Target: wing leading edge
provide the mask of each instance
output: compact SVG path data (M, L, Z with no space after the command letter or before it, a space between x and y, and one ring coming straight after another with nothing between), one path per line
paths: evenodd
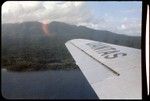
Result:
M141 50L122 46L95 41L83 39L74 39L65 43L65 44L75 61L86 78L100 99L131 99L140 99L142 98L141 71Z

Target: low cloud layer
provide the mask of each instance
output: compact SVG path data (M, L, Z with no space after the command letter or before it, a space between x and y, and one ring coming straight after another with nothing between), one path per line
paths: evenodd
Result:
M89 6L89 3L87 2L67 2L61 1L63 2L54 1L56 2L48 1L43 1L45 2L39 1L16 1L18 2L12 1L7 1L9 2L5 2L2 6L2 23L12 23L28 21L37 21L41 22L46 23L53 21L59 21L69 23L71 24L82 25L92 28L102 30L106 30L115 32L121 34L136 35L140 36L141 30L141 19L131 19L124 17L124 19L120 20L117 22L114 21L115 17L115 16L109 17L111 16L107 14L107 12L101 16L95 16L98 14L94 14ZM129 13L136 12L133 10L129 10L124 13Z

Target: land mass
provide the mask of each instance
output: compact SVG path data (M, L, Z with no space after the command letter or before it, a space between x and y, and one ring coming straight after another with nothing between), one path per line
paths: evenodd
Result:
M12 71L33 71L37 70L58 69L75 69L78 67L65 46L65 42L72 39L78 38L82 38L94 40L109 43L126 46L140 49L141 45L141 37L137 36L130 36L114 33L109 31L101 30L95 30L84 26L80 26L72 25L66 23L53 21L53 22L47 24L43 24L39 22L28 22L18 23L10 24L12 23L2 24L2 53L1 51L2 56L1 60L2 64L1 65L2 67Z

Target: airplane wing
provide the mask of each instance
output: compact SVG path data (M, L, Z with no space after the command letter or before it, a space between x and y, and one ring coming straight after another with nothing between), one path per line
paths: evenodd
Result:
M96 93L100 100L101 99L141 99L142 97L142 92L141 71L141 51L140 49L130 48L128 47L111 44L95 41L84 39L74 39L65 43L66 46L77 64L89 83Z

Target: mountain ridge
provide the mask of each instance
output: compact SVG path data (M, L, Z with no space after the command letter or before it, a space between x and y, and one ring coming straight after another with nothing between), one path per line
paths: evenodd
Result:
M137 36L131 36L119 34L105 30L97 30L89 28L84 26L80 26L68 24L63 22L54 21L52 22L47 24L47 29L49 33L49 34L53 34L60 37L64 37L65 41L70 40L68 39L79 38L85 38L93 40L105 42L114 44L126 46L140 49L141 47L141 37ZM7 35L13 37L19 35L16 33L23 34L23 37L27 37L27 34L31 39L31 36L33 40L33 37L44 37L41 35L45 35L42 26L44 25L40 22L33 21L31 22L16 23L12 24L2 24L2 35L5 36L4 34L6 33Z
M55 24L53 25L57 24L61 25L59 24L63 25L61 24L74 27L83 28L89 29L97 31L105 31L116 34L121 35L129 36L134 37L141 37L139 36L135 36L131 35L121 34L114 32L106 30L98 29L94 29L86 26L80 25L78 26L74 24L70 24L65 22L55 21L50 22L45 24L51 25L52 23L52 25ZM8 25L12 25L10 26L18 24L19 25L25 24L29 23L27 24L32 23L33 24L34 23L41 24L39 25L44 24L42 22L34 21L27 21L27 22L13 23L6 23L2 24L2 26L5 25L3 26Z
M39 22L27 22L16 24L2 24L2 35L1 33L2 39L2 67L6 67L8 70L23 71L39 70L52 69L56 69L77 68L74 61L65 46L65 43L69 40L78 38L82 39L86 39L104 42L119 45L136 48L140 49L141 48L140 43L141 45L141 37L136 37L118 34L111 32L103 30L96 30L81 26L72 25L64 23L56 22L57 21L47 24L43 24Z

